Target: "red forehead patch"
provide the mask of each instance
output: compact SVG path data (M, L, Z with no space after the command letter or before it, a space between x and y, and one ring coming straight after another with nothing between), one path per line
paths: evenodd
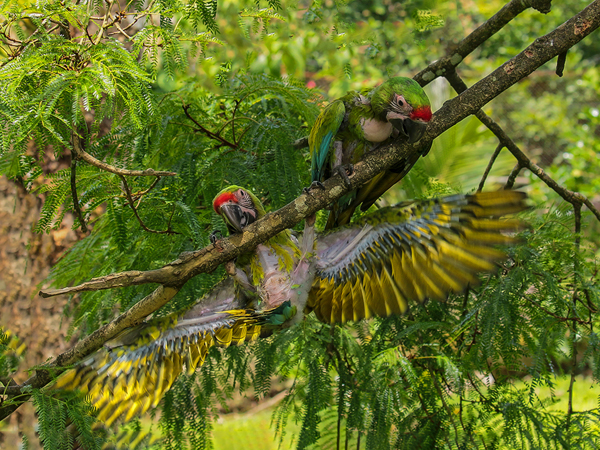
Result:
M229 192L224 192L216 198L215 199L213 203L213 207L216 213L219 214L219 209L222 204L229 201L233 201L237 203L237 200L233 193Z
M431 120L432 114L430 106L423 106L413 111L411 115L411 119L420 119L426 122L428 122Z

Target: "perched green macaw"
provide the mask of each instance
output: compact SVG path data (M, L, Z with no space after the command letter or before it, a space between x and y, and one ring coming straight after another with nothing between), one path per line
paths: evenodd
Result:
M502 232L519 230L524 223L516 219L499 218L525 209L525 194L515 191L500 191L470 195L459 195L419 202L407 202L380 210L364 217L355 224L318 236L295 238L289 230L283 231L227 266L229 275L186 312L152 320L127 330L59 378L55 388L83 390L99 410L99 418L110 424L120 417L128 420L156 405L182 371L193 372L204 360L210 347L236 345L270 334L273 330L292 326L313 310L318 319L331 325L372 317L406 313L410 302L422 302L427 298L445 299L450 292L461 292L467 285L477 283L476 273L493 271L506 255L493 245L514 243L516 239ZM260 200L248 190L232 185L220 192L213 201L214 210L224 219L231 233L239 233L266 213ZM309 251L309 257L301 257L302 251Z
M329 104L316 119L309 135L309 146L311 158L312 187L318 186L321 182L337 173L348 183L347 172L352 173L352 165L362 159L365 153L392 137L400 136L412 143L417 141L421 138L432 115L429 99L419 84L410 78L393 77L374 89L360 92L353 91ZM366 210L389 188L403 177L417 160L418 154L414 159L400 163L395 167L379 175L362 187L345 195L332 207L327 224L326 229L331 229L349 223L355 208L362 204L362 210ZM426 146L420 153L425 155L431 147Z

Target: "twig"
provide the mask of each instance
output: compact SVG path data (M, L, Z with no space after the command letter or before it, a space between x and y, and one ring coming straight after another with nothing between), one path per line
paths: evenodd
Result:
M573 393L575 378L575 374L577 366L577 324L579 321L576 310L577 302L577 293L579 282L579 265L578 261L580 248L581 218L581 204L573 204L575 219L575 251L573 263L574 270L573 277L573 292L571 309L571 313L573 317L573 322L571 331L572 344L571 367L568 402L566 425L568 443L571 439L570 425L573 412Z
M116 28L120 31L119 32L129 39L131 40L133 38L125 32L121 27L119 24L120 23L115 23Z
M103 17L102 18L102 23L99 27L98 34L96 38L93 43L95 45L99 44L103 36L105 27L107 20L110 15L110 11L112 8L114 1L115 0L109 0L107 9Z
M129 271L116 273L96 278L76 286L57 289L44 289L40 290L39 295L44 298L65 294L72 294L85 291L93 291L123 287L137 285L154 283L165 284L173 283L177 274L176 266L180 261L178 260L159 269L147 271Z
M173 176L177 175L176 172L158 171L153 169L137 170L131 170L118 168L102 162L83 150L81 143L81 138L75 134L73 137L73 148L78 157L90 164L108 172L119 175L132 176Z
M304 137L298 139L292 143L292 146L297 149L300 149L308 147L308 137Z
M453 418L453 414L449 406L446 401L444 393L439 385L437 377L433 376L432 375L431 379L436 390L438 394L438 398L439 398L446 412L448 420L449 420L454 430L455 434L454 438L458 449L461 446L458 440L459 433L455 422ZM431 364L428 364L430 372L437 372L434 367L431 366Z
M134 193L131 194L134 199L136 199L145 195L151 191L158 183L160 181L160 177L156 177L152 184L145 190Z
M88 229L82 212L79 203L77 191L76 180L76 172L77 160L75 156L76 155L72 155L71 162L71 172L70 176L71 192L74 210L78 219L80 223L82 232L87 234Z
M504 189L512 189L518 175L522 169L524 167L518 162L512 170L507 179Z
M252 153L242 148L236 143L232 143L217 133L214 133L203 126L195 119L191 115L189 112L190 105L186 104L183 104L182 107L186 116L198 127L198 131L200 131L205 134L210 138L219 142L224 145L236 150L238 150L244 153Z
M558 55L557 61L556 74L560 77L562 77L564 72L565 62L566 64L567 51L564 52Z
M478 187L477 192L481 192L483 189L486 180L492 168L492 167L500 152L504 146L502 142L500 142L497 146L492 156L491 157L489 162L481 179L480 183Z
M145 231L158 234L180 234L169 229L162 231L158 230L154 230L147 227L142 220L139 215L133 199L128 185L126 179L123 175L119 175L122 181L123 187L124 188L129 205L133 212L140 225Z
M241 101L237 100L235 100L235 105L234 110L232 114L231 125L233 141L237 145L236 139L235 136L235 116Z
M578 323L582 325L589 325L592 323L578 318L574 315L571 317L563 317L549 310L543 306L538 302L527 295L523 295L523 298L547 314L555 318L560 322L565 322L572 321Z
M551 0L541 0L533 1L534 5L528 5L527 2L520 0L512 0L498 12L456 45L451 54L440 59L434 62L414 76L414 80L418 82L421 86L425 86L439 76L443 76L461 63L467 55L471 53L483 43L500 30L514 18L531 6L544 14L550 11Z

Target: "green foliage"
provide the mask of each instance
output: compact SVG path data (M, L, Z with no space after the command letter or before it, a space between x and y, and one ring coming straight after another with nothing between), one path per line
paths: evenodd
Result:
M92 432L91 427L94 421L93 408L74 396L59 399L46 395L35 388L32 393L39 421L39 427L38 432L45 449L70 450L76 441L83 448L91 450L100 450L103 438Z

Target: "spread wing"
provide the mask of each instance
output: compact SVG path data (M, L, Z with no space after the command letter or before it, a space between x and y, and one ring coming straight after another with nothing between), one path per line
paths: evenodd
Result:
M134 328L129 329L113 340L107 343L104 348L91 355L74 368L64 373L57 381L55 388L76 389L88 394L91 401L99 410L99 419L110 425L123 414L127 422L138 413L143 413L151 407L155 407L180 373L185 370L190 374L203 362L212 345L223 347L257 339L269 313L261 313L249 308L248 301L235 287L231 278L226 278L201 299L194 307L181 316L174 315L150 321Z
M406 313L410 301L421 302L428 298L445 299L450 292L461 292L468 284L477 282L476 273L494 271L497 262L505 258L505 253L493 247L497 244L513 244L517 239L502 233L515 231L523 227L523 223L515 219L499 219L504 215L525 210L526 194L515 191L500 191L470 195L458 195L422 202L406 203L382 209L353 225L320 237L317 241L317 275L308 299L307 311L314 310L321 322L338 323L370 317Z
M326 176L327 164L333 156L333 150L330 146L342 123L345 115L345 108L343 100L336 100L327 106L318 116L313 126L309 135L309 148L311 156L312 181L322 181L323 177Z

